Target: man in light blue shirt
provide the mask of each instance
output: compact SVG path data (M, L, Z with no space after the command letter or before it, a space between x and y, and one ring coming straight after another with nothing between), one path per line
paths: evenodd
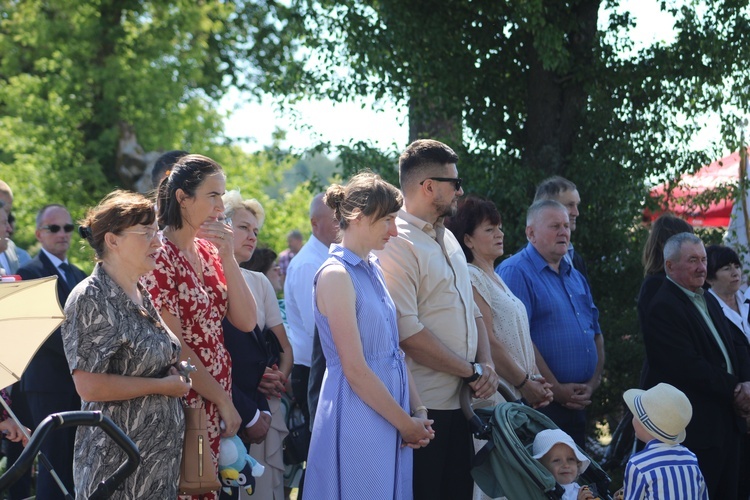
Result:
M598 311L594 304L587 282L566 257L570 238L569 212L558 201L540 200L532 204L527 213L526 235L529 242L525 248L499 265L496 270L511 290L525 305L529 318L531 338L535 346L536 362L541 373L552 386L554 402L541 410L580 445L584 446L586 425L585 408L591 404L593 392L599 387L604 360L604 341L598 321Z
M333 215L333 211L323 203L323 193L313 197L310 207L310 218L312 229L312 234L307 242L290 263L284 285L285 308L288 325L287 333L294 355L294 362L291 378L293 394L309 423L310 418L307 394L312 354L315 325L313 311L313 279L320 266L328 257L329 246L338 240L338 224Z

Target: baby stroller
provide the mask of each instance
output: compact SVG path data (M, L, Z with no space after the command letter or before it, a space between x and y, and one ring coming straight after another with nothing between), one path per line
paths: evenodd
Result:
M463 386L461 393L461 405L476 438L487 440L487 444L475 455L472 467L472 476L479 487L488 495L493 498L506 496L509 500L561 500L564 491L547 469L532 457L531 449L536 434L545 429L553 429L558 428L548 417L528 406L518 403L501 403L494 407L473 410L471 406L471 396L469 386ZM583 485L588 485L601 500L613 500L608 490L611 479L598 464L583 450L578 448L591 462L589 466L579 478L578 482Z
M88 500L96 500L110 498L125 479L135 471L141 461L140 453L136 445L110 418L98 411L69 411L51 414L41 422L16 462L0 478L0 496L11 485L18 480L23 473L30 468L43 442L55 429L85 425L99 427L125 452L126 460L110 477L100 483ZM44 455L40 454L38 459L51 470L51 466ZM69 492L63 496L68 500L73 500L73 496Z

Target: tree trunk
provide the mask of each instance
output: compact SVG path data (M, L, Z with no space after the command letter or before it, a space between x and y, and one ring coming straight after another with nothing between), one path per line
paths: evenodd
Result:
M416 87L420 90L412 90L412 94L409 99L409 143L418 139L429 138L439 140L454 148L462 144L462 120L461 107L452 102L448 103L443 100L437 100L421 87Z
M597 23L600 0L584 0L571 9L570 18L577 20L577 29L567 33L567 51L569 74L562 74L545 68L544 56L537 51L532 34L524 45L527 55L528 67L528 113L523 133L523 163L529 168L546 176L564 174L578 133L587 104L588 94L586 87L588 83L586 76L571 76L576 75L586 75L587 71L580 68L592 68L597 30ZM556 3L558 0L548 0L547 4ZM556 10L550 6L551 13Z

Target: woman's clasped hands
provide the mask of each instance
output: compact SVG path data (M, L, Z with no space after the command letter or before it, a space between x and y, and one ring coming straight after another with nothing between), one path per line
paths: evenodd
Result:
M427 446L430 442L435 437L435 433L431 426L434 421L426 417L426 412L417 412L410 419L407 425L403 429L399 429L402 439L402 447L407 446L413 449L417 449Z
M286 392L285 384L287 380L283 372L279 368L275 363L272 367L266 367L265 372L258 387L259 391L266 395L267 398L274 397L280 398L283 392Z

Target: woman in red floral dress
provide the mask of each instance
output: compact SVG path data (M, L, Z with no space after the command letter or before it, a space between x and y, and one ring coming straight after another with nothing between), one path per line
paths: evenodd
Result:
M236 435L242 420L231 400L231 360L224 346L222 320L225 316L242 331L252 331L256 323L256 308L254 299L242 275L233 253L233 235L230 227L219 221L224 209L221 197L225 190L225 177L219 165L204 155L188 155L179 159L158 189L158 220L163 229L163 242L156 269L144 278L144 283L165 323L181 339L183 360L189 357L198 370L192 376L192 388L186 400L190 407L206 407L209 437L215 466L217 461L220 437ZM217 499L218 493L201 496L206 499Z

